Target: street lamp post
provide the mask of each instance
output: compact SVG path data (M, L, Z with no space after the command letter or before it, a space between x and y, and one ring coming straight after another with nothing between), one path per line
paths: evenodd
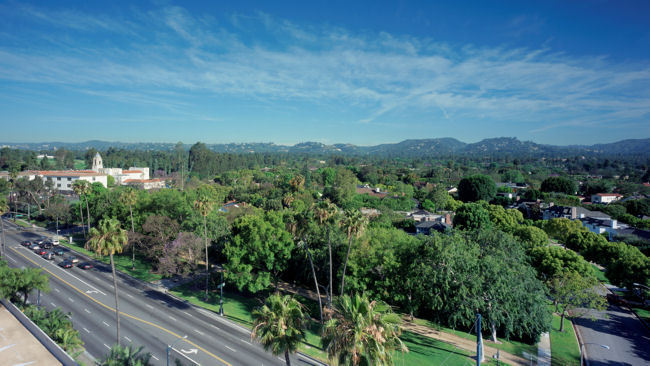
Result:
M176 344L180 341L186 339L187 337L187 335L185 335L181 338L179 338L170 345L168 345L166 350L167 366L171 365L170 364L170 351L174 346Z
M596 345L607 350L608 350L611 348L607 345L600 344L596 343L584 343L580 344L580 365L583 366L584 366L585 359L584 354L584 346L587 345Z
M220 265L219 268L221 275L221 280L219 285L218 286L219 290L220 288L220 302L219 315L222 316L224 315L223 306L223 289L225 285L225 284L223 276L223 270L224 272L223 266Z

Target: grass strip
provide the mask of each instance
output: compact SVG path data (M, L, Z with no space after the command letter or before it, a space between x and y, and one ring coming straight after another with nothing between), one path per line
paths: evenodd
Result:
M565 325L563 333L559 331L561 317L553 313L553 319L550 333L551 349L551 366L563 366L580 365L580 357L578 341L570 321L569 319L565 319Z

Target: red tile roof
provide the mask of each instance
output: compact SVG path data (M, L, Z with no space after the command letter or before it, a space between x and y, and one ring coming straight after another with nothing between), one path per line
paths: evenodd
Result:
M79 176L104 176L107 174L100 173L90 170L55 170L51 171L32 171L28 172L36 175L49 176L72 176L70 177Z
M598 193L595 195L599 196L604 197L623 197L623 195L616 193Z
M152 179L127 179L122 182L127 183L144 183L161 182L164 180L160 178L154 178Z
M123 174L132 174L137 173L142 174L143 172L139 170L123 170Z

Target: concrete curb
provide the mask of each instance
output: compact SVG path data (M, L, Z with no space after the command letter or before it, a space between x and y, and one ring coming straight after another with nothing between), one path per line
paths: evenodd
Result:
M637 312L633 310L630 306L624 305L616 305L622 308L624 308L631 312L641 323L648 332L650 332L650 324L647 322L637 314ZM610 293L616 295L613 291L606 286L602 286Z

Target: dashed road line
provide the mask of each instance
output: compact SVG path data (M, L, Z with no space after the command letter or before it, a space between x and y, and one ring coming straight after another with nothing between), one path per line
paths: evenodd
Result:
M132 342L132 340L126 336L123 337L130 342Z
M91 313L88 309L84 308L84 311L90 314Z
M213 324L210 324L210 326L213 326L211 327L218 329L216 330L220 330L222 329L218 327Z
M52 302L49 303L54 307L57 307L55 306L57 305Z
M198 330L194 329L193 329L195 332L201 335L206 335L204 333Z
M145 304L148 308L153 309L153 306L149 305L150 304Z
M170 316L167 316L174 321L177 321L174 317Z
M82 329L88 333L90 333L90 332L87 328L83 327Z
M104 343L103 345L108 349L110 350L110 347Z
M125 295L129 297L130 298L135 298L133 296L127 293Z
M17 263L17 261L11 257L6 257L9 258L12 262Z
M253 344L245 340L241 339L239 340L250 345L251 345Z
M193 317L191 314L186 311L183 311L183 313L191 317Z
M226 345L224 345L224 346L233 352L238 352L236 350Z
M70 302L74 302L74 300L72 298L68 297L68 299Z
M109 324L104 321L102 321L103 324L107 326L111 326Z
M61 291L57 288L54 288L54 290L58 293Z
M155 355L152 355L152 359L153 358L157 361L159 361L159 357L158 359Z

